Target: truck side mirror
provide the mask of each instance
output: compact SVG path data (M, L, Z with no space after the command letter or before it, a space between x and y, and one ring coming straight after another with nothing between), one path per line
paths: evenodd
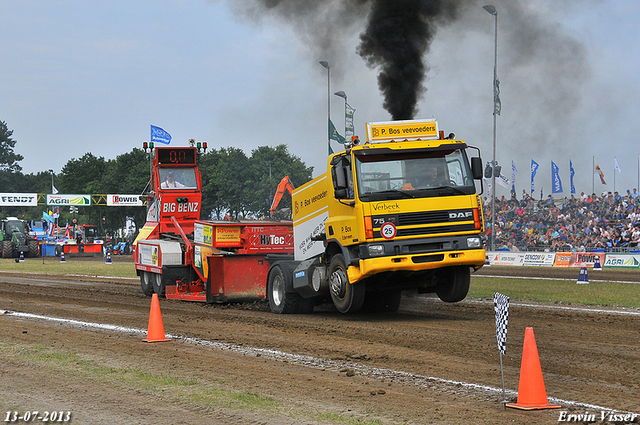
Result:
M348 197L347 169L348 168L342 165L338 165L332 168L332 173L334 189L334 197L337 199L343 199Z
M346 167L342 166L343 165L339 165L332 168L332 175L334 187L335 190L343 189L347 189L347 184Z
M472 157L471 159L471 163L472 175L474 180L482 179L483 175L482 164L482 159L479 157Z

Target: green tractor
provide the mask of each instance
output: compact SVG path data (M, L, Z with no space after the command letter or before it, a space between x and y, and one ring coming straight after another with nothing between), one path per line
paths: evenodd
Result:
M25 257L34 257L38 256L38 240L29 236L25 222L15 217L7 217L0 222L0 245L1 253L3 258L12 258L19 257L21 251Z

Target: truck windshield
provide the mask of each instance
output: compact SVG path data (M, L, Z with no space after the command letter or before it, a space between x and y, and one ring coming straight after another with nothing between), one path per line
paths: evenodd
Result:
M467 156L461 148L453 150L438 150L409 154L405 152L395 154L387 151L383 154L376 154L356 155L356 166L358 193L362 200L372 200L395 199L409 197L416 198L420 197L449 196L475 193L475 188Z
M195 171L195 168L163 168L159 168L159 177L161 182L160 189L198 189Z

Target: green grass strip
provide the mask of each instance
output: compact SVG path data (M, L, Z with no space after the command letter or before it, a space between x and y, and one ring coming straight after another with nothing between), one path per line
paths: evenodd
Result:
M492 299L495 292L499 292L515 300L551 303L578 304L593 306L640 307L640 284L607 282L591 282L587 284L577 284L577 274L576 281L547 279L542 279L479 277L472 277L469 293L469 297L488 298Z
M101 258L94 261L78 260L76 261L72 258L67 258L65 262L60 262L60 259L56 257L45 258L44 262L41 258L29 258L22 262L16 263L14 259L0 259L0 270L7 271L63 275L66 274L76 274L94 276L129 277L137 278L134 264L130 262L116 263L106 264Z

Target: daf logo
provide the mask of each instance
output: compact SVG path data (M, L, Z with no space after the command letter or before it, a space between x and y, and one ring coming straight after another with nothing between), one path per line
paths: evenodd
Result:
M450 212L449 214L449 218L452 219L463 219L472 217L473 213L470 211L466 211L468 212Z

